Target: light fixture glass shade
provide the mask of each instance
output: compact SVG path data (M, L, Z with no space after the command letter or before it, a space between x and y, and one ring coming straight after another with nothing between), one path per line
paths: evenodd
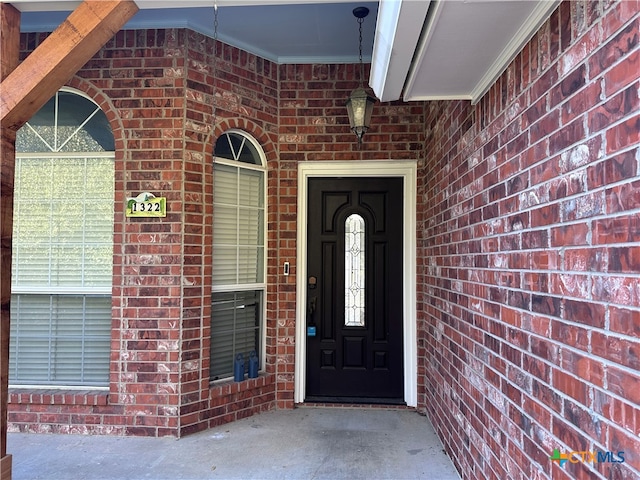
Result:
M363 135L366 133L370 126L373 109L376 99L368 94L362 86L353 91L346 103L351 130L356 134L359 143L361 143Z

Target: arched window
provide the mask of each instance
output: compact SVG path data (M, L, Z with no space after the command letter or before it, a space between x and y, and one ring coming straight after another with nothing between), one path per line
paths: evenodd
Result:
M254 350L262 361L262 346L265 287L265 162L262 150L256 141L243 132L233 130L222 134L215 144L214 173L213 254L213 287L212 302L210 379L215 380L232 376L236 354L243 353L247 367L249 353Z
M15 168L10 358L10 385L107 386L109 379L113 237L114 166L114 138L105 114L94 102L81 93L65 89L60 91L17 132Z

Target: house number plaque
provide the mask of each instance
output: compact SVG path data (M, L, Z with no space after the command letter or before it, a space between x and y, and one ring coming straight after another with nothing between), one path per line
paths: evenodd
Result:
M127 199L126 213L126 217L166 217L166 197L158 197L148 192L143 192L136 197Z

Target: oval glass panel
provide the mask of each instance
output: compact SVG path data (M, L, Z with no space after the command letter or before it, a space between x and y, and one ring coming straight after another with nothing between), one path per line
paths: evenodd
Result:
M345 220L345 326L364 327L365 325L365 223L363 218L357 214L352 214Z

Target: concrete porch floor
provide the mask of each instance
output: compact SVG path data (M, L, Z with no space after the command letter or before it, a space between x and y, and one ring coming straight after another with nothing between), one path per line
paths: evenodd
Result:
M456 480L460 478L426 417L410 410L304 407L293 410L283 410L268 412L179 439L9 433L6 450L13 456L13 480L58 479L295 479L410 479Z

